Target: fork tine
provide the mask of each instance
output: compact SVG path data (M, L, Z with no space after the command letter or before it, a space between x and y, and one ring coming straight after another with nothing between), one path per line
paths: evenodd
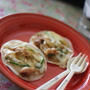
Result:
M81 71L84 72L86 70L89 64L87 61L85 64L85 68Z
M85 58L83 60L82 64L79 66L83 68L81 69L84 69L86 65L85 66L87 57L86 55Z
M70 56L70 58L72 58L74 54L73 52Z
M72 64L76 63L79 59L80 58L82 53L79 53L78 56L76 56L72 62Z
M80 58L78 62L77 63L78 66L81 64L85 56L85 54L83 54Z
M69 65L71 63L73 55L75 54L73 52L72 56L71 54L67 63Z

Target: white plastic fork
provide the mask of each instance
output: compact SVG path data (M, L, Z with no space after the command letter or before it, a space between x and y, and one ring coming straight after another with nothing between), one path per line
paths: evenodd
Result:
M67 85L75 73L81 73L81 72L86 70L87 68L87 62L85 60L87 59L87 55L86 57L84 53L82 56L81 52L75 59L76 60L73 60L70 66L70 69L71 71L68 75L58 87L56 90L64 90Z
M47 90L51 87L61 79L67 75L70 71L70 65L72 61L73 57L72 59L73 54L72 54L69 59L67 65L67 69L63 72L53 78L39 87L35 90Z
M47 90L51 87L61 79L67 75L68 73L69 75L70 69L70 65L73 60L75 60L75 58L76 58L80 55L73 57L72 58L73 54L72 54L69 59L67 65L67 70L66 70L53 78L39 87L35 90ZM85 67L81 73L85 71L87 69L88 65L88 64L87 62L86 69Z

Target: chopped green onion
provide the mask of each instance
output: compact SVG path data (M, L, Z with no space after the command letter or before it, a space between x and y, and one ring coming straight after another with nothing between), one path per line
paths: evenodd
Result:
M42 58L40 64L43 64L44 62L44 58Z
M41 68L44 62L44 58L42 58L40 63L37 65L37 63L35 67L39 69Z
M13 61L9 61L9 63L22 67L30 67L30 65L28 64L23 64L17 63Z
M58 48L56 49L62 53L64 53L62 49L60 48Z
M67 51L69 50L65 49L58 48L56 49L62 53L67 54L69 52Z

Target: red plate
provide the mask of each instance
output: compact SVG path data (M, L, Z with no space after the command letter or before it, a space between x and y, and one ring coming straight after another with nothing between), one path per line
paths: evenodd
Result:
M64 36L71 40L72 43L75 51L75 53L83 52L84 53L87 55L88 55L88 60L90 63L90 47L88 42L77 32L72 28L65 24L55 19L45 16L35 14L31 14L27 13L25 14L18 14L12 15L5 17L4 18L0 20L0 46L7 41L15 39L17 39L25 41L29 41L29 38L34 34L39 31L47 30L51 30L56 32L63 36ZM21 79L17 76L9 69L2 63L2 60L0 60L0 69L3 74L15 83L21 87L25 89L32 90L36 88L44 83L58 74L64 70L58 67L58 66L50 64L48 64L48 68L44 77L39 80L31 82L28 82ZM90 64L89 67L86 72L83 73L78 75L74 75L74 76L66 88L66 90L89 90L90 88ZM54 86L51 88L54 89L56 88L58 84Z

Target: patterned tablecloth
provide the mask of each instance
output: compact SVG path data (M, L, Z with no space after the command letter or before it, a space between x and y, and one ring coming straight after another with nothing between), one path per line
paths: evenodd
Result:
M71 5L59 0L0 0L0 18L1 18L8 15L18 13L26 12L33 13L37 13L53 17L64 22L65 23L76 29L81 16L82 16L82 9L79 8ZM21 90L21 88L17 86L13 83L11 82L5 77L0 73L0 90ZM86 32L84 33L88 34L88 32ZM83 31L78 30L81 32Z

